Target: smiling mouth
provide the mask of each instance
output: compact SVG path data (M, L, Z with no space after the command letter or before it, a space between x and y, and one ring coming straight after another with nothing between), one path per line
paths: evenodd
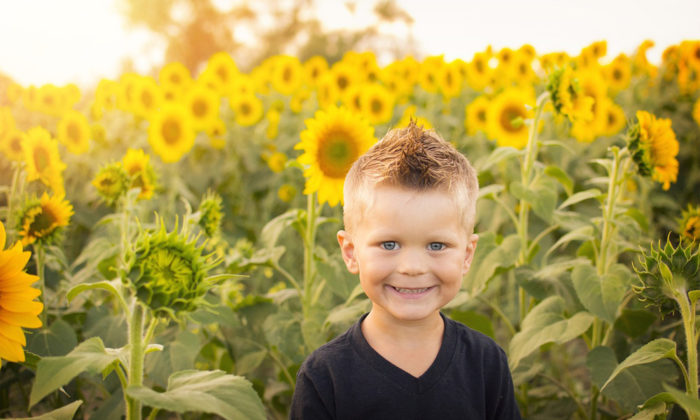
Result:
M423 293L427 291L433 287L417 288L403 288L391 286L393 289L400 293L411 294L418 294Z

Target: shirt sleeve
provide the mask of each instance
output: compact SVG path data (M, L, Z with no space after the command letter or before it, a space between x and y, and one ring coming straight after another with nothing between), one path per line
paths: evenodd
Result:
M294 392L290 409L290 420L314 420L333 419L333 417L324 403L321 394L312 380L306 373L300 370L298 374Z

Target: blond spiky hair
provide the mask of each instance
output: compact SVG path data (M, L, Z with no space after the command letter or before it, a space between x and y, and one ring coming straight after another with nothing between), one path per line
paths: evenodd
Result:
M346 230L351 230L369 205L372 188L378 185L390 185L418 191L439 189L452 194L463 215L463 223L468 233L472 232L475 216L475 210L478 191L478 183L476 172L467 159L449 143L432 130L426 130L411 121L407 127L390 130L385 136L354 163L346 176L344 187L344 222Z

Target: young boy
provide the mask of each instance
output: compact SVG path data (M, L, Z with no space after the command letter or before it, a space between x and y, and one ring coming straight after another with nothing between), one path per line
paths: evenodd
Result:
M372 309L347 331L312 353L299 369L290 414L291 419L520 419L505 352L490 338L442 315L439 310L455 297L471 264L478 238L473 232L478 185L475 171L463 155L432 131L425 131L411 122L407 128L393 130L354 163L344 182L344 229L337 236L347 270L359 276L361 286L372 303Z

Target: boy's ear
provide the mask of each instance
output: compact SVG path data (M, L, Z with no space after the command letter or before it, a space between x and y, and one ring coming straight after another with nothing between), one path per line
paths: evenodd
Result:
M463 267L463 275L466 275L470 268L473 259L477 244L479 238L477 234L472 234L468 240L466 250L466 254Z
M337 239L340 247L342 256L347 268L350 273L357 274L359 273L359 267L357 261L355 257L355 250L353 241L350 234L344 230L340 230L337 234Z

